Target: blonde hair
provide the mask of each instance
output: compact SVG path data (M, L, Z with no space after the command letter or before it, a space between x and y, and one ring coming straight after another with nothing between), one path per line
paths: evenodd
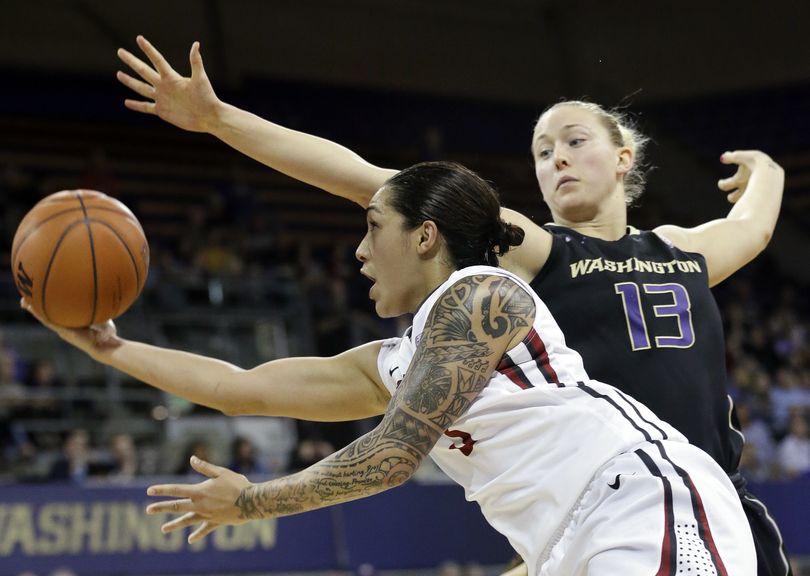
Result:
M563 106L573 106L587 110L596 116L607 130L611 141L617 147L627 147L633 152L634 160L632 167L624 176L624 186L626 205L633 205L644 192L648 167L645 162L646 158L646 147L650 139L637 129L634 123L627 114L614 109L608 110L595 103L576 100L568 100L559 102L547 108L541 113L540 120L546 113ZM536 137L532 145L532 152L534 152ZM539 122L539 118L535 128L535 137Z

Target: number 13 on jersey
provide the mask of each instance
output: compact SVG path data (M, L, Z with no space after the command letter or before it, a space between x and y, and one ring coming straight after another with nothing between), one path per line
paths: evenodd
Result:
M653 304L648 312L659 318L672 317L676 319L677 333L654 335L655 348L687 348L692 346L695 340L691 314L691 304L688 293L684 286L676 283L654 284L645 283L640 286L632 282L622 282L614 285L616 294L621 296L630 340L633 351L645 350L652 347L642 304L641 289L646 294L656 294L667 295L671 296L671 301L660 304Z

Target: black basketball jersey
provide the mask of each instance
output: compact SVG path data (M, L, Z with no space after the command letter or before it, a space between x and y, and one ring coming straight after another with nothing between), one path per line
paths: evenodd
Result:
M719 311L709 287L705 259L700 255L679 250L652 232L633 230L618 241L607 241L583 235L573 230L555 225L546 225L553 238L551 253L542 270L530 284L548 307L562 329L567 345L582 355L586 370L591 378L613 385L648 406L661 418L676 427L693 443L709 453L729 474L737 469L743 441L726 389L724 335Z

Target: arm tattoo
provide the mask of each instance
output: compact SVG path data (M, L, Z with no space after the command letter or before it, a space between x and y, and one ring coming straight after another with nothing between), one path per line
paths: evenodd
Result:
M476 287L475 280L481 276L463 278L443 294L435 306L432 315L432 337L434 341L445 340L477 341L472 328L471 316L473 311L473 299L476 293Z
M489 284L489 294L483 300L483 312L482 327L485 333L494 337L498 337L509 331L513 331L517 328L528 326L526 319L534 310L534 303L525 291L511 280L507 278L501 278Z
M465 413L489 381L496 366L514 337L532 323L535 311L532 298L510 278L481 275L461 279L441 296L431 313L404 380L392 399L383 419L376 428L324 460L299 473L244 489L235 502L241 517L249 519L292 514L363 497L397 486L409 479L446 429Z

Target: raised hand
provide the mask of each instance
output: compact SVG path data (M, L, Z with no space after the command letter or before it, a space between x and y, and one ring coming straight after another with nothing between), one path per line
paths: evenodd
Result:
M199 484L170 484L150 486L147 490L147 495L172 497L176 499L150 504L146 509L147 514L174 513L182 515L162 525L161 530L165 533L195 525L200 524L188 537L188 542L192 543L201 539L222 525L236 525L248 522L249 518L243 516L236 502L243 490L251 485L247 478L226 468L217 466L192 456L190 463L193 469L209 478Z
M753 170L759 167L782 170L768 155L760 151L754 150L737 150L739 151L725 152L721 157L722 164L737 164L737 171L731 176L718 181L718 187L723 191L727 192L727 198L730 203L734 204L742 197L748 186Z
M125 106L134 111L155 115L166 121L183 129L196 132L207 132L210 124L214 119L222 102L218 99L204 69L199 42L193 42L190 52L191 77L185 77L176 72L157 49L147 39L139 35L135 40L150 62L151 66L125 49L119 48L117 55L126 64L141 78L139 79L120 71L116 75L118 80L146 100L125 99Z

